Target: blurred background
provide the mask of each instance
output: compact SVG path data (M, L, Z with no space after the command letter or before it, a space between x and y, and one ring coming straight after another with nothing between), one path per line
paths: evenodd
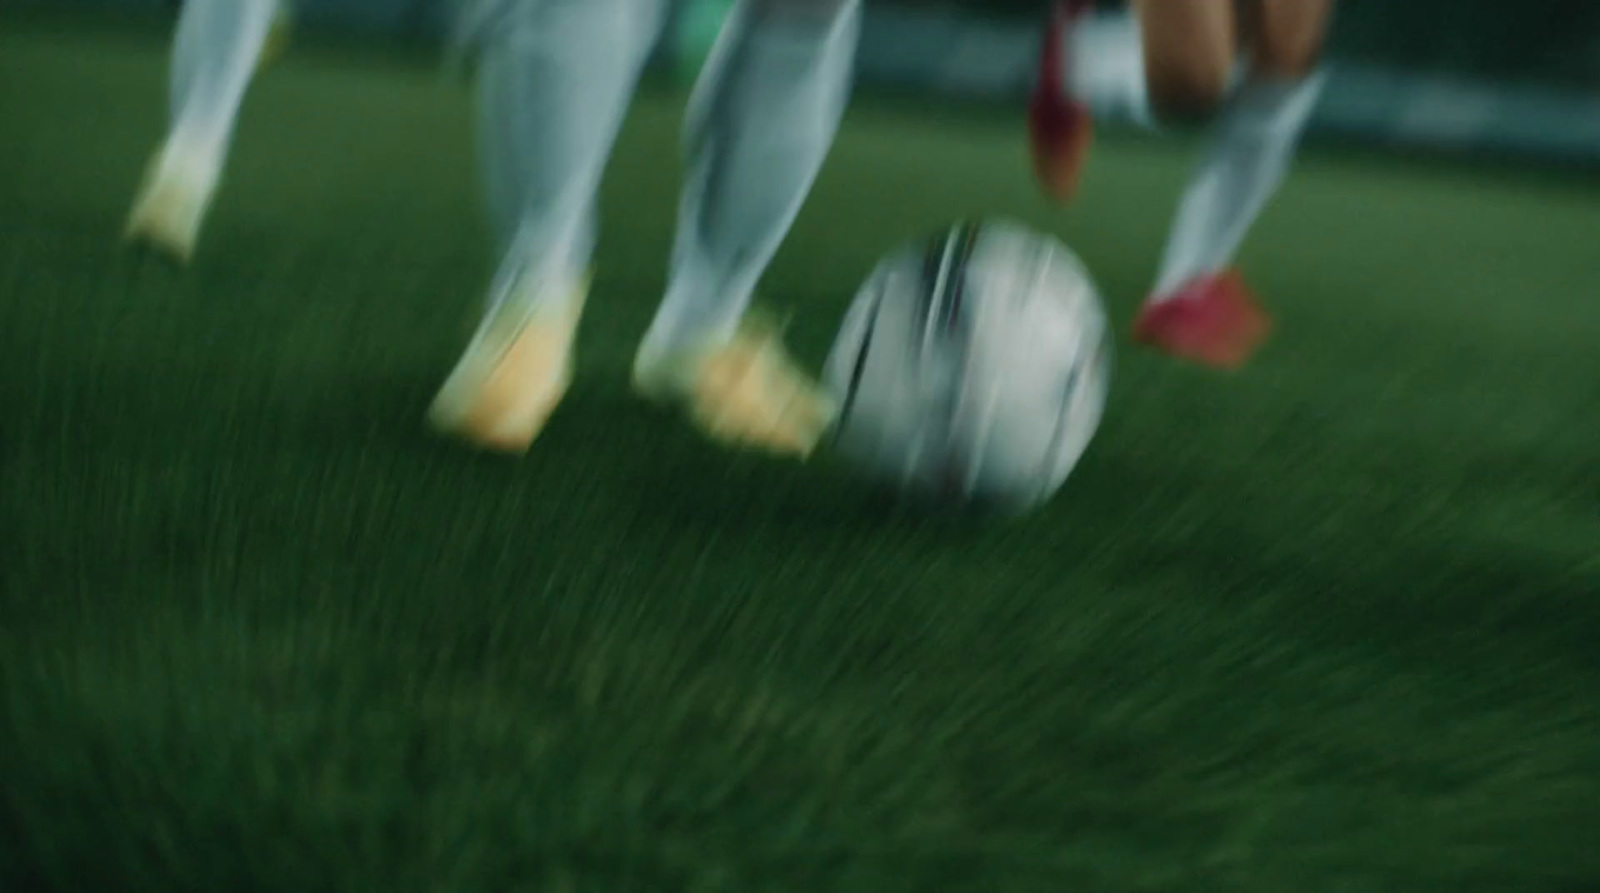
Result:
M1328 48L1334 73L1309 132L1312 139L1331 136L1373 145L1499 154L1535 161L1600 163L1600 4L1579 0L1530 0L1512 7L1496 0L1414 0L1405 3L1348 0L1340 4ZM971 101L1017 102L1030 87L1045 5L1037 0L931 0L869 4L859 62L861 85ZM327 33L428 45L445 36L455 0L298 0L298 18L304 25ZM658 70L692 78L732 0L678 0L657 61ZM171 0L59 0L63 4L146 12L172 7Z
M524 460L493 460L430 435L422 414L470 335L493 264L474 141L475 93L439 65L449 8L440 0L302 0L288 46L252 85L201 250L181 271L122 250L123 223L167 121L171 0L0 0L0 891L736 893L1594 893L1600 884L1600 121L1600 1L1343 0L1328 49L1333 75L1293 169L1238 256L1279 326L1257 360L1235 376L1184 367L1126 338L1203 140L1107 126L1070 208L1043 199L1029 168L1023 115L1044 14L1041 2L868 2L858 101L760 296L793 316L788 343L815 369L862 279L892 247L970 216L1009 216L1072 247L1093 274L1120 339L1109 406L1094 442L1054 502L1017 523L985 523L888 507L830 455L800 467L711 448L679 417L640 405L627 371L662 290L678 202L683 97L730 3L682 0L620 138L600 197L602 235L574 390Z

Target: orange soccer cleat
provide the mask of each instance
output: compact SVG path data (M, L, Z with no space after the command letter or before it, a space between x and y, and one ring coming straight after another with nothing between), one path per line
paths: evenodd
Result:
M1028 109L1030 147L1036 176L1042 190L1052 199L1063 204L1071 200L1076 191L1092 140L1093 120L1087 105L1074 96L1066 83L1072 30L1093 5L1089 0L1057 0L1046 28L1037 79Z

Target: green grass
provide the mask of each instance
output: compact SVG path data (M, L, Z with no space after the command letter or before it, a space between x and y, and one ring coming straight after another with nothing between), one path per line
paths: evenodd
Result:
M198 264L182 276L118 253L121 218L163 122L163 46L152 34L16 25L0 28L0 712L0 888L11 890L571 891L1060 893L1064 891L1574 893L1600 889L1600 429L1600 195L1591 185L1309 155L1257 230L1242 260L1281 318L1281 337L1241 376L1210 376L1125 348L1103 432L1057 501L1025 521L984 525L884 510L831 461L800 467L724 454L628 397L625 366L662 286L678 162L675 101L644 100L623 137L604 196L605 230L579 385L525 461L478 457L425 434L420 413L468 334L489 264L475 185L469 97L423 69L372 56L296 55L257 84ZM796 310L795 346L816 363L855 283L894 242L967 214L1011 215L1061 235L1088 259L1123 330L1152 269L1189 158L1178 145L1108 141L1100 147L1079 205L1059 213L1034 196L1014 126L862 105L768 281L767 296Z

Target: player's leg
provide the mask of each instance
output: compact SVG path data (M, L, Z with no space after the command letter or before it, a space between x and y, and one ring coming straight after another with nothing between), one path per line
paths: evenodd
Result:
M1287 174L1297 143L1322 90L1324 75L1316 68L1333 0L1255 0L1245 8L1249 55L1245 75L1219 120L1211 148L1180 201L1153 292L1134 334L1179 356L1220 367L1234 367L1244 362L1266 336L1271 324L1230 264L1249 230Z
M828 153L848 101L859 30L860 0L744 0L726 23L692 97L687 128L691 159L682 199L668 291L635 361L634 383L646 396L683 400L699 425L716 439L794 454L808 454L832 420L832 408L815 384L790 362L773 327L744 321L753 290L795 219Z
M1216 112L1227 93L1238 50L1237 39L1238 24L1234 0L1184 0L1132 0L1139 22L1149 103L1160 120L1178 123L1206 123Z
M1149 125L1157 118L1181 124L1208 118L1223 98L1236 51L1233 0L1133 0L1131 13L1094 14L1090 0L1056 0L1045 34L1038 77L1029 106L1030 145L1039 182L1048 196L1064 203L1074 194L1093 132L1088 99L1093 96L1125 111L1132 120Z
M479 329L432 406L429 418L436 427L491 449L520 453L529 447L566 389L572 373L572 341L586 295L589 265L596 232L596 195L606 162L662 20L663 0L509 0L506 15L494 20L484 40L480 65L480 140L490 203L502 256Z
M171 73L171 120L165 140L155 157L129 220L127 235L184 261L189 259L223 168L239 110L278 8L277 0L188 0L182 8L175 37Z
M1028 106L1028 136L1035 174L1042 189L1052 199L1065 203L1075 194L1092 139L1093 122L1087 105L1073 81L1074 68L1085 63L1086 50L1081 44L1092 3L1087 0L1054 0L1046 23L1035 82Z
M1245 24L1251 56L1251 78L1260 81L1301 81L1315 73L1321 65L1324 45L1334 12L1335 0L1253 0L1244 7L1247 14Z

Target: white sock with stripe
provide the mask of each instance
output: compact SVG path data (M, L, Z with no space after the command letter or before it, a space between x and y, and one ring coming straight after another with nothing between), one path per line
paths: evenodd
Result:
M1229 103L1214 135L1211 152L1199 167L1179 203L1153 293L1159 301L1196 277L1219 272L1231 264L1247 233L1285 179L1301 135L1319 98L1325 81L1325 72L1320 71L1296 80L1246 79Z

